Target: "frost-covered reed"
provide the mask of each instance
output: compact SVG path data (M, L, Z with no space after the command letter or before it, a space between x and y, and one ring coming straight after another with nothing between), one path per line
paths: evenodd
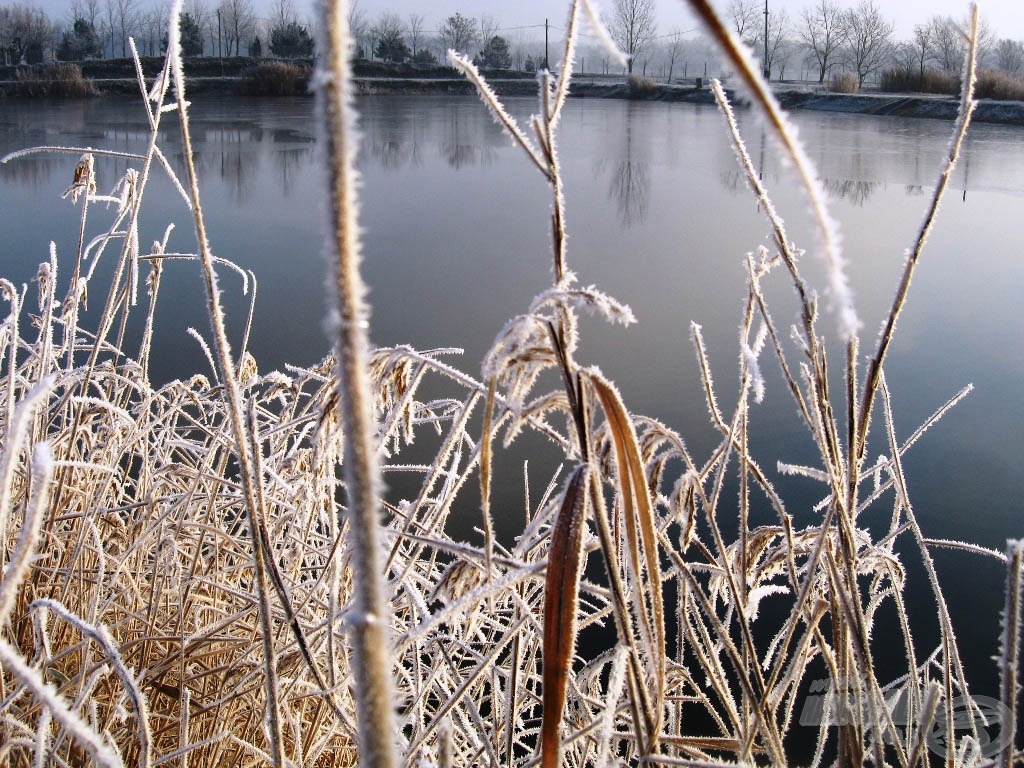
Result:
M705 2L692 1L754 88L818 215L830 278L824 292L839 318L843 349L829 355L816 288L805 279L782 216L752 165L725 94L715 86L727 133L772 236L772 247L746 257L731 410L723 410L700 326L690 329L703 383L706 411L720 439L708 456L694 456L671 427L629 411L621 392L578 351L579 311L629 325L630 309L576 277L570 267L571 210L558 158L558 124L571 87L574 35L600 18L592 2L572 2L560 73L540 73L538 115L520 127L469 61L452 54L494 116L550 187L553 284L498 334L479 375L456 369L445 350L369 349L358 264L353 114L347 91L345 4L328 8L319 84L325 156L334 351L313 367L262 373L243 341L233 348L224 323L217 272L235 268L249 291L256 278L213 255L190 157L186 93L172 24L169 64L153 84L138 78L152 138L114 196L97 193L94 172L105 151L67 147L71 197L80 208L78 249L43 261L33 301L25 288L0 281L10 311L0 328L0 762L11 765L554 766L785 764L1007 766L1022 762L1012 730L1018 708L1022 545L1013 541L1005 554L929 537L916 518L903 467L904 454L967 390L957 394L909 436L898 432L884 375L891 340L970 118L970 89L917 239L910 248L885 329L864 364L836 238L811 166L742 50ZM930 553L939 546L1003 561L1008 569L998 702L972 696ZM207 288L209 331L192 331L206 350L210 369L158 386L148 372L161 277L168 269L200 269ZM770 377L780 377L818 452L812 466L794 466L751 450L751 417ZM529 467L522 499L499 501L525 509L522 531L510 542L493 535L494 473L511 441L546 439L562 452L562 467ZM170 232L146 250L136 226L151 173L169 173L194 214L199 253L174 252ZM904 594L908 555L920 560L929 579L940 627L934 637L913 626ZM820 483L819 503L809 510L781 497L771 479L792 472ZM160 147L160 124L168 115L179 124L187 152L183 183ZM798 322L786 331L775 324L767 296L772 282L791 286ZM482 537L452 527L452 513L479 484ZM399 472L419 478L419 489L402 499L388 495L377 477ZM131 312L145 313L145 332L134 347L123 330ZM102 305L94 328L81 325L83 301L91 293ZM901 675L880 680L876 658L904 659ZM114 260L110 285L96 284L95 264ZM882 510L889 526L873 533L864 520ZM832 389L838 360L846 387Z

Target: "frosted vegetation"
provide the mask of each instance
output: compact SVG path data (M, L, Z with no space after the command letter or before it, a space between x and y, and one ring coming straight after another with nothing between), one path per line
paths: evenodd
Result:
M714 89L739 162L773 236L772 247L744 256L749 282L740 304L735 371L717 371L730 388L730 410L720 407L699 326L690 329L707 396L702 404L721 439L709 456L694 456L671 427L630 412L615 386L577 352L577 322L580 311L631 324L631 310L572 274L557 141L580 25L600 23L588 1L572 2L562 71L540 76L538 112L527 126L515 123L468 60L451 56L551 190L553 285L500 331L480 371L457 371L439 351L367 347L359 253L345 8L325 10L319 92L332 276L334 353L312 368L262 373L244 344L228 345L216 275L244 271L211 255L193 166L176 24L171 28L169 61L155 85L139 80L152 139L111 197L97 192L93 171L110 153L67 148L81 225L77 254L52 254L40 267L34 292L0 280L9 313L0 328L0 563L0 762L6 765L547 766L783 764L1006 766L1021 762L1015 743L1021 547L1011 541L1005 554L926 537L907 492L901 457L962 393L908 435L895 428L883 371L890 341L971 116L972 57L968 57L960 119L881 335L862 340L837 238L813 169L746 54L703 0L691 2L742 77L789 160L819 223L820 242L808 244L832 276L820 295L801 275L801 257L747 155L724 92ZM932 560L936 546L1007 562L1007 600L1000 659L1001 701L972 698ZM148 376L154 314L166 262L190 260L205 278L210 320L193 333L208 351L210 369L156 388ZM491 518L492 471L508 444L532 435L557 445L565 461L551 477L525 479L523 528L512 543L495 540ZM816 449L815 466L788 466L750 452L749 415L761 402L765 376L779 376ZM151 175L173 177L194 215L198 253L172 252L170 230L161 242L139 243L137 223ZM907 556L928 573L939 631L916 633L904 605ZM791 508L770 482L780 472L798 472L821 483L814 509ZM166 119L180 123L188 162L180 180L160 149L157 130ZM792 286L794 327L779 328L764 296L770 281ZM474 498L479 486L479 539L450 525L453 509ZM386 497L379 473L414 475L420 490L404 500ZM148 318L138 345L124 333L131 312ZM116 264L110 285L97 285L92 273L101 258ZM78 321L87 298L103 308L95 328ZM902 659L902 672L880 680L875 659ZM412 464L406 457L414 438L434 459ZM871 515L889 521L879 533L863 523ZM608 640L579 645L580 631Z

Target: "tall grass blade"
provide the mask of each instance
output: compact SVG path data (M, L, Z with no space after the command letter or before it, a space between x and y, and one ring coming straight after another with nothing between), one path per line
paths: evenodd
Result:
M624 524L634 578L634 590L639 623L648 645L647 650L653 675L652 685L654 722L648 724L653 735L652 749L656 744L664 707L666 680L665 624L661 569L657 544L656 521L634 427L617 391L595 368L586 373L605 414L613 440L618 482L618 493L623 509ZM646 590L641 575L645 568L647 576Z
M856 452L857 460L863 458L867 442L867 434L873 406L878 390L884 363L895 332L895 327L904 307L913 277L926 243L935 223L938 211L959 158L975 107L974 90L977 79L978 33L979 18L977 4L972 4L971 25L965 57L959 110L950 145L926 212L913 246L908 253L897 290L880 335L877 346L868 365L858 419L857 431L859 442Z
M690 7L704 24L712 38L717 42L762 111L796 170L805 191L822 238L822 256L828 269L830 294L837 315L840 334L844 340L852 340L860 327L844 268L837 225L828 214L824 189L811 161L804 150L783 111L744 44L737 40L721 17L708 0L688 0Z

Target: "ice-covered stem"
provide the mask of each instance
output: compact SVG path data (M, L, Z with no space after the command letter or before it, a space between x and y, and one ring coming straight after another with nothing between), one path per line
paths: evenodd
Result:
M135 674L129 669L119 651L116 642L104 626L91 624L75 614L58 601L44 598L35 600L30 607L31 610L48 610L76 628L84 636L96 643L103 651L105 656L124 685L125 691L135 710L139 748L139 752L136 758L138 768L151 768L153 760L152 734L149 721L149 707Z
M828 270L830 299L837 316L840 334L847 342L856 335L860 326L845 272L836 224L828 213L823 189L816 171L779 104L744 45L736 39L708 0L689 0L689 5L715 39L760 108L792 163L800 179L822 238L822 254Z
M396 730L393 710L388 614L379 544L379 471L376 460L371 387L368 371L368 312L359 268L360 250L358 233L355 159L356 147L349 61L350 36L346 0L324 0L322 7L322 40L317 102L324 134L321 138L327 172L328 214L327 252L333 271L330 289L337 364L337 384L344 434L343 461L347 493L349 545L354 568L355 606L350 615L356 685L361 765L382 768L395 765L394 746Z
M96 730L68 705L67 700L59 695L55 687L44 680L39 670L29 665L17 649L5 640L0 637L0 666L14 677L50 714L64 729L81 749L88 754L94 764L103 768L123 768L124 763L120 755Z
M7 552L8 527L13 516L15 492L14 487L20 455L28 440L33 415L40 405L44 404L55 384L55 375L51 374L41 380L25 394L15 410L10 411L5 426L4 445L0 455L0 567L3 567ZM20 571L16 565L18 554L25 545L20 543L10 558L9 568L0 584L0 627L5 621L10 607L7 603L6 589L16 589L8 583L12 576ZM30 515L25 514L23 531L32 529ZM12 353L10 364L13 370L16 360Z
M894 334L896 324L904 306L912 278L927 240L933 227L939 207L955 168L976 103L973 98L976 79L978 16L977 6L973 4L968 49L964 64L960 107L948 153L933 192L932 197L913 247L908 253L899 285L879 338L878 346L869 363L858 418L856 460L862 460L866 447L866 438L873 406L879 385L883 365Z
M241 477L251 543L259 608L260 630L262 644L268 726L272 763L278 768L285 765L284 749L274 642L275 633L272 620L267 571L263 550L256 535L255 520L261 518L249 435L242 409L242 397L226 331L220 291L211 248L207 236L192 148L187 105L185 98L185 81L181 59L179 18L182 10L182 0L175 0L171 7L167 51L170 62L179 115L192 209L207 300L208 313L214 337L217 367L224 389Z
M1011 715L1001 726L1005 729L1010 729L1011 734L1000 756L1001 763L1004 768L1009 768L1013 765L1016 742L1017 706L1018 701L1021 610L1022 568L1024 561L1024 541L1009 541L1007 545L1008 572L1003 621L1003 634L1001 644L1000 695L1001 701Z

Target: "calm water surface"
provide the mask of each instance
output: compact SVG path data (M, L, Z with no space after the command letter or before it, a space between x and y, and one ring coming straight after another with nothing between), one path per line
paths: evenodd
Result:
M704 456L714 438L704 411L689 337L691 320L702 325L725 407L736 377L737 333L744 287L743 255L769 243L767 225L740 176L714 108L576 99L567 106L560 137L569 213L570 264L584 284L596 284L633 307L640 324L624 330L585 320L580 361L597 364L622 387L630 409L657 417L681 431L696 456ZM1024 441L1024 321L1019 302L1024 286L1024 128L975 125L915 282L887 370L901 437L968 382L976 391L906 456L911 495L929 536L963 538L1002 550L1006 538L1024 536L1024 482L1019 467ZM376 343L465 348L462 367L475 374L486 349L507 320L551 282L547 188L473 98L377 97L361 101L365 271L374 308L372 331ZM291 362L309 364L324 356L320 179L310 101L196 100L192 113L204 207L215 253L254 271L260 283L251 347L263 371ZM938 121L801 113L794 118L829 191L833 214L840 223L852 282L870 343L891 298L904 251L913 241L949 138L950 124ZM53 239L66 262L74 247L78 211L59 197L69 183L76 156L38 155L0 166L0 237L4 277L27 283ZM31 145L56 144L143 151L148 133L144 115L132 101L100 100L73 104L5 104L0 114L0 154ZM998 563L941 552L936 555L983 694L993 685L986 658L994 649L1003 575ZM164 273L153 373L165 380L206 366L185 328L207 329L197 265L176 261ZM814 450L779 379L769 375L767 396L754 415L755 454L813 463ZM815 243L802 197L756 118L740 115L750 151L797 243L813 251ZM160 173L155 173L142 223L143 242L151 242L175 221L171 250L195 249L186 208ZM237 339L247 301L233 277L223 281ZM772 288L775 320L783 329L797 317L789 290ZM778 479L785 498L813 501L818 491L805 481ZM98 163L100 188L111 187L124 170L125 161L107 160ZM163 145L180 168L180 141L172 115ZM809 254L803 263L812 285L823 285L816 260ZM525 119L536 102L512 100L511 110ZM935 614L929 602L921 602L922 619ZM112 215L95 207L94 223Z

